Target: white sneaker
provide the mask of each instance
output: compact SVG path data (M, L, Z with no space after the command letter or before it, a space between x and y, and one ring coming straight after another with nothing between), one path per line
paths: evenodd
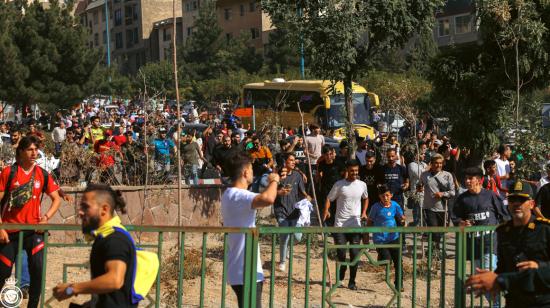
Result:
M279 271L283 271L283 273L286 269L286 263L284 262L280 262L278 265L278 269Z

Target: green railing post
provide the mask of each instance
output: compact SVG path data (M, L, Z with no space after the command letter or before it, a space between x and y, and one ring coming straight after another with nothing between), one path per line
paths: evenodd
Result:
M417 271L417 233L413 233L413 257L412 282L412 290L411 303L411 307L414 308L416 307L416 291Z
M287 286L287 307L292 307L292 284L293 264L293 254L294 236L291 232L290 234L288 234L290 238L289 243L289 265L288 269Z
M269 307L272 308L274 307L274 292L276 275L275 266L276 262L275 260L276 256L275 251L276 253L276 240L277 236L276 234L272 234L271 239L271 276L270 281L269 302Z
M250 308L250 293L251 285L252 251L252 235L250 231L246 231L245 236L245 257L244 261L243 286L243 308Z
M228 244L228 234L224 232L224 251L223 264L222 285L222 292L221 307L224 308L225 306L226 293L227 279L227 270L228 255L227 253L229 245Z
M42 276L41 292L40 303L40 307L43 308L45 303L45 283L47 271L47 254L48 246L49 234L47 230L44 233L44 237L43 241L44 241L43 255Z
M403 275L402 270L402 262L403 244L405 239L405 235L404 233L400 233L399 240L399 254L397 268L396 276L397 284L396 289L397 287L397 307L401 307L401 297L402 283L403 285L402 278Z
M305 282L304 307L307 308L309 307L309 299L310 277L310 272L311 242L311 234L307 232L306 237L306 263Z
M177 306L178 308L183 306L183 294L184 268L185 252L184 254L185 248L185 237L186 233L181 231L180 236L180 246L178 262L179 262L178 266L179 270L178 276L177 293Z
M163 262L162 261L162 257L163 237L163 233L161 230L158 235L158 252L157 250L158 257L160 261L159 263L159 267L156 284L155 304L155 308L159 308L161 299L160 294L162 266Z
M21 282L22 262L22 254L24 237L23 236L23 231L19 231L21 232L18 232L18 242L17 251L16 268L16 272L17 282L16 287L20 287ZM29 256L26 257L29 258Z
M427 284L426 291L426 303L427 307L430 307L431 295L431 268L432 264L433 244L433 240L432 233L428 233L428 249L427 270L427 279L426 286Z
M207 233L205 232L203 234L202 241L202 245L201 266L201 271L200 292L200 307L204 307L204 294L205 284L206 264L206 259L207 253L206 255L207 249Z
M255 308L256 306L257 296L260 296L261 300L261 294L257 294L257 264L259 253L259 230L260 229L256 228L251 230L252 240L251 266L250 294L250 307Z
M442 239L441 260L441 265L440 296L440 306L441 308L445 308L446 306L445 297L446 299L446 280L445 276L446 272L446 233L442 233Z
M463 228L461 231L455 233L455 269L456 267L455 276L454 299L455 304L454 307L461 308L465 307L465 297L464 288L466 269L465 270L466 248L466 242L464 230Z
M327 250L328 242L328 236L325 234L323 234L323 259L322 280L322 287L321 291L322 291L321 297L322 301L321 304L321 308L325 308L326 306L326 281L327 277L328 249Z

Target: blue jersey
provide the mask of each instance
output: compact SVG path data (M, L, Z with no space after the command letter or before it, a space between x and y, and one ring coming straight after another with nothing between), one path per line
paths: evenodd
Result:
M170 162L170 150L174 148L175 146L174 142L170 139L156 139L152 142L155 148L155 159L164 161L165 162Z
M391 205L389 207L385 207L379 202L375 203L372 208L369 215L369 219L373 221L374 226L387 227L397 227L396 216L399 220L403 216L403 212L401 207L395 201L391 201ZM373 240L375 244L383 244L388 243L394 241L399 238L399 233L393 232L382 232L378 233L373 233Z

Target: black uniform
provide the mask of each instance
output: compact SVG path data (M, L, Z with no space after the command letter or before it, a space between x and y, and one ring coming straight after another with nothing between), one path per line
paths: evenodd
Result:
M516 264L525 261L536 261L540 268L550 267L550 220L532 217L526 226L514 227L511 220L499 226L496 231L498 240L498 261L496 273L500 273L517 272ZM513 289L509 289L506 295L506 307L550 307L550 292L539 292L527 293L520 290Z

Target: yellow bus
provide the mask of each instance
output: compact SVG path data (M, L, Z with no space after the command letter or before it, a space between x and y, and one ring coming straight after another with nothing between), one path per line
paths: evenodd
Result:
M333 130L335 138L340 139L345 137L346 110L343 83L339 82L334 85L329 81L315 80L297 80L287 81L277 78L272 81L246 84L243 88L241 99L241 107L246 108L255 107L256 126L260 127L269 121L274 125L275 112L279 112L280 126L295 128L301 126L301 121L297 106L300 101L300 107L304 115L304 121L310 124L314 123L326 131ZM353 92L353 102L354 108L353 121L355 129L361 137L375 138L375 132L372 126L372 111L379 107L379 98L375 93L369 92L363 87L355 83L352 88Z

